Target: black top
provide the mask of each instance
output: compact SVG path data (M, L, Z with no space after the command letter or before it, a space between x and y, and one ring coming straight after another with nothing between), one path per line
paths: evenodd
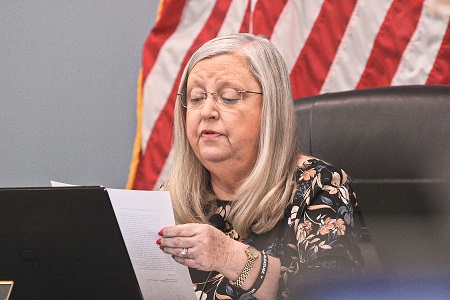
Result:
M271 231L258 235L252 233L243 240L239 238L232 225L227 218L232 202L218 200L218 208L216 212L225 218L225 222L222 231L231 237L244 243L249 244L259 250L265 250L267 254L281 259L281 273L278 294L278 299L293 298L301 285L307 284L324 277L336 279L357 274L363 263L359 243L361 227L356 199L351 187L351 180L344 171L317 159L312 159L303 163L297 170L295 174L295 188L293 202L286 208L285 215ZM216 272L206 272L193 269L189 270L198 299L242 299L254 299L251 295L246 294L243 290L230 285L227 278Z

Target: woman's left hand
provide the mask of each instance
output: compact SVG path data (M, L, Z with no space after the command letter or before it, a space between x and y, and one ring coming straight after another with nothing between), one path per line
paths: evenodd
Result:
M237 243L245 247L242 243L232 240L221 231L211 225L190 223L190 224L177 225L163 228L160 232L161 237L156 243L160 245L162 251L166 253L171 254L175 261L192 268L205 271L213 270L218 271L224 270L228 264L231 255L234 251Z

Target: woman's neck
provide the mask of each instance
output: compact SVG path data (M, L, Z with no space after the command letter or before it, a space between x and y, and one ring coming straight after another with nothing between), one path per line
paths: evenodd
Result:
M235 200L235 195L238 190L242 184L248 176L248 174L244 175L240 173L236 172L229 172L224 171L216 173L210 172L211 176L211 183L214 193L218 199L227 200Z

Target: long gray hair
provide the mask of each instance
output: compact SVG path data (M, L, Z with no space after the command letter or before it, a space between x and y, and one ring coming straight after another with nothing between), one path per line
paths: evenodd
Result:
M297 153L293 102L288 71L280 54L272 44L264 37L241 33L218 37L206 43L195 52L185 67L180 83L179 92L186 94L188 76L195 65L203 59L226 54L237 54L245 59L251 72L262 88L263 97L258 155L254 168L236 193L228 219L242 238L252 231L258 234L269 231L283 217L285 210L291 199L292 189L292 181ZM187 223L194 222L207 223L208 217L216 207L208 170L200 163L189 144L186 132L186 111L179 98L176 100L174 118L174 155L168 179L162 189L170 191L177 223Z

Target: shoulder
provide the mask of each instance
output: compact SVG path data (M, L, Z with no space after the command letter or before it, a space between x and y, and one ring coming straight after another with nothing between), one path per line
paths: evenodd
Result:
M350 199L354 197L351 185L352 181L351 179L344 170L320 159L309 157L306 160L298 161L294 178L294 192L292 205L297 206L301 209L305 209L309 205L315 202L321 202L325 201L331 204L327 199L334 198L342 204L347 204Z
M297 161L295 176L295 181L297 185L304 184L309 182L318 184L319 187L323 187L325 185L340 186L346 184L350 184L351 180L347 174L344 170L338 167L317 158L301 156Z
M352 212L356 203L356 199L351 185L352 181L345 171L322 160L315 158L309 158L298 165L295 173L293 197L290 207L291 208L288 220L289 226L294 220L305 216L305 213L308 209L308 219L317 220L321 218L333 216L333 219L342 218L347 219L349 218L343 215Z

